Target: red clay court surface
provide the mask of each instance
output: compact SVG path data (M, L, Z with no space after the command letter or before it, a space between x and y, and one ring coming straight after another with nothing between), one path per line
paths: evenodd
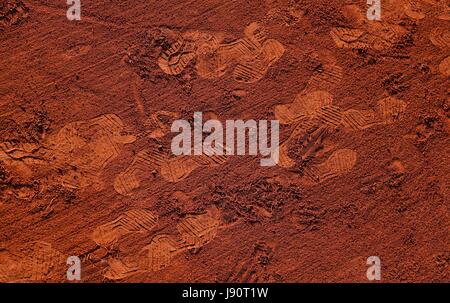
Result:
M168 1L136 0L107 1L81 0L81 22L66 19L67 4L61 0L0 0L0 282L66 282L67 257L80 257L83 282L365 282L368 256L379 256L382 263L382 282L448 282L450 253L449 232L449 135L450 17L448 0L382 0L382 21L368 21L366 1L310 0L296 1L192 0ZM232 120L280 120L280 165L261 168L258 156L207 157L174 157L170 151L172 121L180 119L192 120L193 112L203 112L205 119Z

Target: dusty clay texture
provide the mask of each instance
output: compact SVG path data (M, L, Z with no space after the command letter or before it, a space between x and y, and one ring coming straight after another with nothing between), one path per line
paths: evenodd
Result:
M432 0L382 0L382 21L368 21L366 1L318 0L201 0L159 1L137 0L82 0L82 21L68 21L66 0L0 0L0 282L66 282L67 257L80 257L83 282L365 282L369 256L379 256L382 263L382 282L449 282L449 217L450 46L449 1ZM280 163L274 167L262 167L256 156L172 156L170 124L177 119L192 121L194 112L203 112L204 119L233 120L280 120Z

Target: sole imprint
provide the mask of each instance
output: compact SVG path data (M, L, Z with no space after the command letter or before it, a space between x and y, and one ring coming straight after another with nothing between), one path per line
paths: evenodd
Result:
M314 181L319 183L332 178L337 177L341 175L350 171L354 166L356 164L357 156L355 151L348 149L342 149L335 152L323 163L313 166L308 167L305 170L305 174Z
M313 181L320 182L338 176L351 170L356 161L356 154L353 150L344 149L338 150L330 156L328 160L320 164L315 164L317 155L320 150L327 150L324 139L327 134L342 126L349 129L358 130L365 129L377 125L387 125L396 122L406 110L407 105L404 101L391 97L379 100L375 110L359 110L351 109L344 111L339 107L332 105L333 99L332 95L323 91L316 91L297 95L294 101L289 104L278 105L274 107L275 117L283 124L292 124L294 129L290 135L280 146L278 151L279 157L278 165L285 168L291 168L296 166L298 159L302 172ZM295 150L291 147L295 142Z
M136 136L124 136L120 133L125 130L125 126L119 117L114 114L108 114L89 120L70 123L65 126L55 135L49 138L48 143L50 151L49 154L54 160L58 168L62 168L77 167L77 172L70 169L68 174L62 177L62 184L67 187L74 188L81 188L89 186L94 183L108 163L117 158L121 151L123 145L131 143L136 140Z
M343 79L343 71L342 67L336 65L330 64L326 64L321 67L316 71L314 73L308 82L307 86L305 90L306 92L310 92L324 90L330 90L338 87Z
M249 83L253 83L258 81L262 79L267 72L270 67L281 58L285 51L284 45L275 40L267 40L263 45L261 50L259 54L254 58L247 61L247 62L238 64L235 69L233 73L234 79L239 82Z
M145 253L143 257L137 258L133 261L123 261L114 259L109 262L110 267L105 274L106 278L113 280L123 279L129 276L140 273L160 271L169 266L176 256L188 250L202 247L212 241L216 236L220 226L219 214L217 208L209 211L205 214L190 216L183 220L177 225L178 235L159 234L153 237L150 244L141 249L141 253Z
M170 30L164 30L163 33L170 37L174 38L175 41L166 49L162 51L157 61L158 64L162 71L170 75L176 75L180 74L195 57L195 41L190 40L186 39L181 35L177 33Z
M291 124L300 119L304 119L306 117L310 117L315 115L320 108L331 105L333 101L333 97L330 93L323 91L316 91L314 92L303 93L297 95L292 103L280 105L276 105L274 108L275 117L279 120L281 124Z
M147 252L147 256L143 261L142 267L149 271L158 271L163 269L169 265L174 257L179 254L183 252L182 243L174 237L169 235L162 234L154 237L149 245L142 249Z
M177 225L177 229L179 232L183 241L188 249L199 248L205 245L211 241L216 237L220 224L220 220L210 214L203 214L189 217L185 219Z
M31 279L34 281L43 281L54 271L61 267L61 265L65 263L65 259L63 255L58 251L53 248L51 244L44 242L36 242L31 259Z
M153 171L160 174L160 175L165 181L173 183L180 182L186 178L197 168L205 166L215 166L224 164L227 160L227 156L218 156L214 155L210 156L206 155L196 156L179 156L170 158L168 155L155 151L144 150L138 153L129 167L115 178L114 184L114 188L120 195L130 195L132 191L140 187L142 176L140 175L147 175Z
M222 43L223 39L223 34L218 33L198 32L193 31L181 34L171 46L167 50L163 51L158 59L158 64L165 73L172 75L178 75L186 68L189 63L195 59L195 67L198 75L203 78L209 79L223 76L228 68L235 65L236 66L233 72L233 77L236 81L246 83L253 83L258 81L264 77L270 67L284 54L285 50L284 46L279 42L273 39L268 39L268 34L258 23L254 22L245 28L244 33L245 37L229 43Z
M114 188L119 194L124 195L130 195L133 190L139 188L140 185L141 173L152 172L152 169L156 171L160 169L162 163L168 159L168 155L162 153L157 151L143 150L137 153L129 167L123 172L118 175L115 179L114 184Z
M20 254L14 254L7 250L0 251L0 281L7 282L43 282L62 277L65 273L64 269L65 261L63 254L53 248L51 244L40 241L34 243L33 247L30 253L26 255Z
M439 70L441 74L445 77L449 77L450 75L450 57L448 57L442 61L439 66Z
M333 28L330 33L331 36L337 47L341 48L360 49L367 49L384 50L392 47L408 34L408 31L401 26L393 24L383 24L373 23L369 26L366 26L365 30L361 29L339 28Z
M130 233L143 232L151 230L157 224L158 217L148 210L138 209L129 211L119 216L119 217L112 221L97 227L92 234L92 238L99 246L109 246L117 242L119 238Z
M138 264L134 263L129 264L125 261L113 258L108 261L109 268L107 270L104 274L104 277L110 280L120 280L142 272L139 267Z
M404 101L392 97L388 97L378 101L376 111L377 119L380 124L390 124L394 123L399 120L402 114L406 111L407 105Z
M441 48L449 48L450 46L450 30L447 28L434 28L430 36L430 39L433 45L434 45Z

